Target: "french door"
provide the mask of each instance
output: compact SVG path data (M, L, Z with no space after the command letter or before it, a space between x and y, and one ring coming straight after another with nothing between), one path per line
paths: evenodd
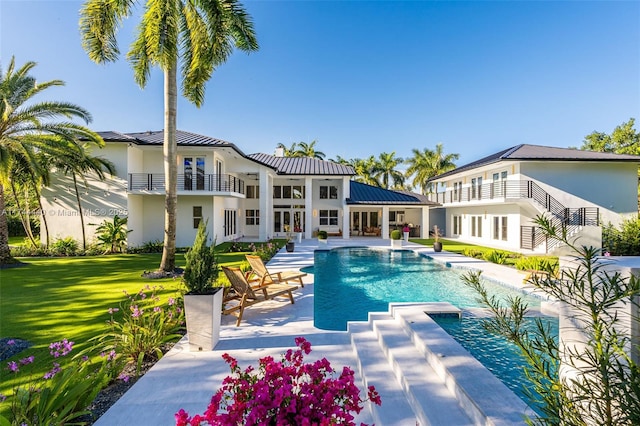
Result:
M292 233L297 232L305 232L305 218L304 209L292 208L274 208L274 220L273 224L274 234L279 235L285 235L290 232Z

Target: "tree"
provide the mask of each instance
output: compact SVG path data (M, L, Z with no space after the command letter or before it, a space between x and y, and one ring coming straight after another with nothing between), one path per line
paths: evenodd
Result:
M83 126L69 121L75 118L84 121L87 125L91 120L90 112L72 103L53 101L35 102L33 98L50 87L63 86L64 82L60 80L38 82L29 72L36 66L36 62L28 62L16 70L15 58L12 57L5 73L0 68L0 213L0 251L0 266L15 262L10 253L8 242L8 234L7 219L5 214L4 186L15 162L19 159L36 171L39 167L36 152L62 152L62 141L69 141L81 138L102 146L103 142L99 135Z
M415 149L412 150L413 156L405 160L409 165L406 171L406 177L414 176L412 183L415 187L420 186L423 194L432 192L432 187L427 181L432 178L448 171L453 170L456 166L454 162L459 158L459 154L444 154L443 150L443 146L440 142L434 150L426 148L422 151Z
M164 136L163 147L165 182L165 216L163 252L160 269L169 272L175 270L175 253L177 198L177 155L176 132L177 110L177 65L181 62L182 95L199 108L204 101L205 86L215 69L226 61L235 48L248 52L257 50L258 46L251 19L238 0L145 0L143 13L135 39L127 56L133 68L135 82L144 89L152 66L157 66L164 72ZM80 27L83 47L93 61L99 63L112 62L118 59L119 51L116 35L122 20L132 16L135 0L87 0L80 11Z
M620 154L640 155L640 134L634 130L635 118L630 118L628 122L622 124L616 127L610 135L600 132L595 131L586 136L580 149L601 152L610 152ZM640 168L638 174L639 178L638 187L638 191L639 211L640 209Z
M388 189L390 188L390 182L392 181L394 187L403 185L404 181L404 174L396 169L399 164L403 163L403 159L395 156L395 151L390 153L382 152L384 153L379 154L379 158L374 167L373 172L374 175L383 188Z
M291 156L296 157L306 157L318 159L323 161L326 156L323 152L315 150L315 144L318 142L315 140L308 144L305 142L299 142L296 149Z
M58 170L66 175L70 175L72 178L81 225L83 250L86 250L86 233L84 221L84 216L79 188L78 187L78 177L82 178L85 188L88 187L86 179L86 175L94 175L101 181L105 180L106 176L104 172L114 175L116 173L115 167L111 161L100 157L95 157L90 155L90 147L86 144L79 144L71 142L63 155L55 156L50 159L52 165Z
M600 132L595 131L586 136L580 149L601 152L608 152L621 154L640 155L640 133L636 132L634 128L635 118L630 118L628 122L623 123L615 128L610 135Z
M376 158L372 155L365 159L358 159L358 158L351 160L351 164L353 167L356 173L354 180L370 185L379 187L382 186L376 176L377 164Z

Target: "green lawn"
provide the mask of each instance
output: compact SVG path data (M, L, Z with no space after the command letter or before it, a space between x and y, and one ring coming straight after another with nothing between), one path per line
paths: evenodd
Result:
M52 367L47 345L65 338L76 343L73 353L88 347L88 340L107 331L106 322L110 317L107 309L118 307L125 297L123 292L136 293L148 285L165 287L158 294L161 298L176 297L182 286L180 280L172 278L153 280L141 277L142 272L156 270L160 262L161 254L123 254L93 257L21 258L26 266L0 270L0 337L24 339L32 343L32 347L0 364L0 394L10 395L15 382L14 375L6 369L7 361L17 361L29 355L35 355L34 369L35 377L40 377ZM245 252L219 253L218 260L221 264L239 266L244 260ZM184 267L184 254L176 254L177 267ZM6 404L0 404L0 412L7 415Z

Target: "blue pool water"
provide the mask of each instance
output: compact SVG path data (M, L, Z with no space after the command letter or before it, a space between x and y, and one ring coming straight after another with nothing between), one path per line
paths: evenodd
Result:
M366 320L369 312L386 311L390 302L448 302L460 308L484 307L477 299L476 293L465 285L460 277L464 270L453 269L411 251L374 250L363 248L346 248L327 251L316 251L313 267L306 271L314 274L314 323L317 328L332 330L346 330L347 321ZM481 318L465 316L461 319L444 317L434 318L438 324L511 389L523 399L527 399L522 389L529 384L521 368L525 362L516 347L501 336L491 334L483 328ZM490 294L503 301L509 296L519 296L532 308L539 307L541 300L508 287L485 281L485 286ZM557 318L544 317L549 322L557 332Z
M319 328L330 330L346 330L347 321L366 320L369 312L387 311L389 302L448 302L460 308L481 307L473 290L464 285L460 277L462 270L453 269L411 251L374 250L363 248L344 248L327 251L316 251L313 270L314 276L314 325ZM521 295L532 308L540 305L540 299L497 284L485 283L489 292L504 300L508 295Z
M526 361L515 344L505 340L502 336L492 334L486 331L483 326L484 319L464 316L460 319L443 317L433 317L436 322L471 354L523 400L528 402L533 409L539 409L529 401L523 389L532 387L524 374L522 366L526 365ZM558 323L557 318L549 317L541 317L542 321L551 327L551 331L556 337L558 334ZM535 329L533 318L525 318L525 328L531 331Z

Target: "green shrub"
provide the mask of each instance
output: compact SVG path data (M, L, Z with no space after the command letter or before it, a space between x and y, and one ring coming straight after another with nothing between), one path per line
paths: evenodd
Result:
M462 255L467 256L465 257L470 257L478 259L482 259L485 251L484 250L469 248L464 248L462 251Z
M508 253L507 253L503 251L495 250L491 250L486 252L483 254L483 259L489 262L497 264L505 264L507 261L508 257Z
M319 240L320 239L326 239L328 238L328 234L327 231L323 230L319 230L317 234Z
M206 229L207 225L207 221L201 221L198 230L195 240L191 249L186 253L185 258L186 264L183 277L183 281L187 288L189 294L207 294L211 292L213 288L213 284L218 274L218 267L215 254L215 244L207 247L208 233Z
M391 231L390 237L394 240L398 240L402 239L402 233L400 230L394 229L396 230Z
M121 218L117 215L115 215L112 221L105 219L96 229L96 237L104 250L104 254L110 253L123 252L126 247L128 233L133 231L126 229L128 218Z
M51 255L58 256L74 256L78 254L78 242L74 238L70 237L65 237L67 238L58 239L54 241L51 245L49 249Z
M516 269L526 271L532 270L541 271L550 271L557 272L559 265L557 257L541 256L525 256L517 260L515 264Z
M610 223L602 228L602 244L603 252L607 252L616 256L640 256L640 217L636 217L631 219L627 219L622 222L619 229L616 228Z

